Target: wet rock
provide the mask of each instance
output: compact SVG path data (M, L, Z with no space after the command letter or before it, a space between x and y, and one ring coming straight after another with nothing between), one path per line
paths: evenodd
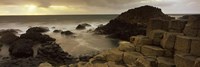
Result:
M86 29L86 26L80 24L80 26L79 24L76 28L77 30L81 30Z
M197 58L195 62L194 67L200 67L200 58Z
M59 33L63 31L61 30L55 30L52 32L57 33Z
M153 43L152 39L148 38L150 37L144 36L136 36L134 42L132 42L136 45L152 45Z
M49 31L48 27L32 27L30 28L26 31L27 33L34 32L42 33L47 32Z
M28 58L22 58L18 59L6 60L0 62L0 67L38 67L39 65L42 61L41 60L36 58L30 58L32 57Z
M146 6L139 7L134 9L131 9L126 12L123 13L116 18L110 21L107 25L100 27L99 26L96 30L96 32L102 34L106 34L111 35L111 37L117 38L125 40L129 40L129 37L137 35L146 35L146 30L147 22L149 22L151 18L159 18L168 20L172 19L172 18L162 13L161 9L154 7L146 5ZM146 12L147 11L149 12Z
M46 63L42 63L37 67L53 67L50 63L44 62Z
M10 45L11 44L15 41L19 39L20 38L13 33L6 33L5 35L4 33L0 39L0 42L6 44Z
M91 25L87 23L84 23L82 24L81 25L88 27L86 26L91 26Z
M44 44L42 44L42 46L38 49L38 53L37 57L50 63L54 66L57 66L65 64L70 64L75 62L73 58L71 57L72 56L62 50L62 48L57 44L53 42L48 42Z
M75 34L73 32L69 31L62 31L61 34L66 35L70 35Z
M19 37L22 39L30 39L34 41L41 42L39 43L44 43L50 41L55 41L55 38L52 38L48 35L43 34L36 32L31 32L23 34Z
M4 30L0 30L0 36L4 34L10 33L17 34L19 32L21 32L21 30L17 29L8 29Z
M10 55L14 58L23 58L32 57L33 55L33 51L32 46L36 44L31 40L25 39L20 39L18 40L13 43L12 44L9 49Z

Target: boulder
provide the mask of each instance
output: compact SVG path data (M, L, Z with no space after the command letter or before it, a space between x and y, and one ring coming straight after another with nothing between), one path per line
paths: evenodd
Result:
M146 45L141 47L143 48L141 50L142 54L143 54L147 56L163 56L164 54L164 49L161 48L156 46L150 46Z
M164 57L168 57L173 58L174 56L175 50L164 49L164 53L165 51L164 56Z
M48 42L43 44L42 44L40 48L38 49L38 53L37 57L43 60L45 60L52 64L54 66L66 64L70 64L75 62L75 60L70 56L72 55L70 55L62 50L62 49L59 45L54 42Z
M176 40L176 36L179 35L183 35L180 33L175 33L168 32L164 33L163 39L161 41L161 46L166 49L171 50L175 49L174 48L174 47Z
M188 21L180 20L173 20L169 22L169 32L175 32L179 33L183 32L184 29L187 22Z
M76 28L77 30L81 30L86 29L86 26L79 24Z
M10 45L11 44L18 39L20 38L13 33L5 33L7 34L3 34L0 39L0 42L5 44L9 44Z
M163 39L164 33L167 31L159 30L154 30L150 32L149 38L153 40L153 45L158 45L159 47L162 39Z
M107 63L108 67L126 67L126 66L118 64L115 62L107 62L106 65Z
M124 52L123 61L125 64L129 64L130 65L135 64L135 62L139 57L143 56L143 55L137 52Z
M91 25L87 23L84 23L79 25L87 26L85 27L90 26L91 26Z
M196 56L200 56L200 49L199 51L200 45L200 38L197 40L192 40L191 44L191 48L190 52L191 54Z
M171 58L162 57L158 57L157 59L158 63L158 67L176 67L175 63L174 65L174 60Z
M28 33L23 34L19 37L22 39L30 39L34 41L41 42L39 43L44 43L50 41L55 41L57 39L53 38L52 38L48 35L43 34L36 32L30 32Z
M30 28L26 31L27 33L34 32L42 33L47 32L49 31L48 27L32 27Z
M57 33L59 33L63 31L61 30L55 30L52 32Z
M174 61L176 65L176 67L194 67L195 62L196 58L196 57L189 55L179 54L175 54L174 59Z
M137 52L141 52L142 48L144 45L135 45L135 49Z
M135 50L135 46L129 42L124 41L120 41L119 43L119 47L117 48L121 51L128 52L134 52Z
M3 36L1 35L9 33L18 34L16 33L21 32L21 30L17 29L9 29L3 30L5 29L1 30L0 31L0 36Z
M10 55L14 58L23 58L32 57L34 52L33 51L32 46L36 44L31 40L25 39L20 39L18 40L13 43L12 44L9 49Z
M66 35L70 35L75 34L73 32L69 31L62 31L61 34Z
M192 40L195 40L199 38L184 36L179 35L178 37L177 35L175 46L175 50L179 52L188 53L189 53L189 52L191 48L191 44Z

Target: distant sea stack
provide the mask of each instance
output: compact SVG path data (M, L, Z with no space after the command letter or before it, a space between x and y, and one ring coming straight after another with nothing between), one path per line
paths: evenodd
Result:
M147 5L144 5L146 6L142 6L134 9L131 9L123 13L116 18L110 21L107 25L99 27L96 30L96 32L102 34L107 34L111 36L109 37L118 38L124 40L128 40L130 36L137 35L146 35L146 27L148 22L153 18L157 18L165 20L168 20L175 19L163 13L161 9L159 8Z

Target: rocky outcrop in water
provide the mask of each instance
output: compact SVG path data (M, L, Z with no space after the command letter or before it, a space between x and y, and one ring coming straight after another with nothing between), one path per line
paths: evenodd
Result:
M60 46L54 42L47 42L47 43L40 45L42 46L38 49L38 53L37 57L42 59L43 60L48 62L55 66L56 65L61 65L68 64L76 62L75 61L68 53L64 52Z
M43 34L36 32L31 32L23 34L19 37L22 39L30 39L34 41L41 42L39 43L44 43L50 41L55 41L55 38L51 38L49 35Z
M48 27L32 27L30 28L26 31L27 33L32 32L36 32L41 33L49 31Z
M6 44L10 45L11 44L15 41L19 39L20 38L13 33L6 33L2 35L1 34L0 42Z
M0 36L4 34L11 33L16 34L22 30L16 29L7 29L5 30L0 30Z
M120 39L127 40L128 40L130 36L135 35L144 35L147 33L145 32L147 23L151 20L150 19L154 18L158 18L167 20L174 19L170 17L169 16L164 14L161 10L161 9L151 6L146 5L146 6L139 7L134 9L131 9L126 12L123 13L116 18L110 21L107 25L100 27L99 26L96 30L97 33L103 34L107 34L112 36L113 38L113 36Z
M76 28L77 30L81 30L86 29L86 27L92 26L90 24L84 23L83 24L79 24Z
M69 31L62 31L61 34L66 35L70 35L75 34L73 32Z
M11 56L13 57L11 58L24 58L33 57L33 51L32 46L36 44L31 40L24 39L20 39L16 41L12 43L12 44L9 49L10 55Z

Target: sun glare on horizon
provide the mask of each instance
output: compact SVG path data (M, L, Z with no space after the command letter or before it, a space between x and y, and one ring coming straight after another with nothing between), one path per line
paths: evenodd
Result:
M29 12L33 12L37 10L38 7L36 5L30 4L32 5L25 5L25 6Z

